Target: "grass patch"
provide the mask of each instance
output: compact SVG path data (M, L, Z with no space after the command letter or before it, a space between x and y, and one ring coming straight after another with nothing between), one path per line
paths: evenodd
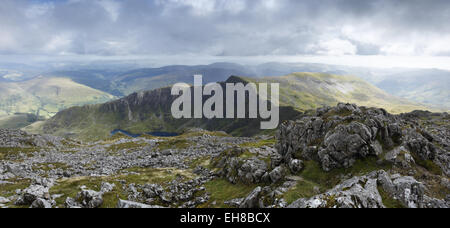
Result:
M57 184L50 189L50 194L62 194L64 195L56 200L57 206L64 207L66 197L75 198L80 191L80 187L84 185L89 189L96 191L100 191L101 183L104 182L115 184L115 188L111 192L103 194L103 201L102 208L115 208L119 199L127 199L127 195L123 188L123 185L117 180L123 180L128 184L138 184L142 185L147 184L159 184L164 186L175 179L180 178L184 180L194 179L195 175L187 171L174 169L160 169L138 168L130 168L130 169L123 170L129 174L124 173L115 176L99 177L79 177L59 180Z
M335 186L341 182L341 176L351 174L351 176L358 176L365 175L371 172L378 170L387 170L392 166L388 164L382 165L377 165L377 157L369 157L364 159L358 159L353 166L347 169L342 168L340 169L335 169L329 172L326 172L321 168L320 164L314 161L306 161L304 170L301 172L300 176L307 180L312 182L318 184L318 186L327 189L331 188Z
M204 156L199 158L188 160L187 163L188 163L190 168L193 169L194 169L199 166L201 166L205 168L211 168L211 156Z
M145 145L146 144L142 144L133 142L128 142L124 143L112 145L106 150L108 150L118 152L116 151L126 150L130 150L144 147Z
M317 185L314 183L310 181L299 181L295 187L284 194L283 198L285 199L288 204L290 204L297 200L301 198L308 198L312 197L316 194L314 190L314 189Z
M388 208L405 208L401 202L400 201L393 198L379 186L377 187L379 192L382 199L383 204Z
M130 174L121 175L116 178L120 179L125 180L129 183L141 184L154 183L163 185L176 179L177 178L182 178L183 180L187 180L195 178L196 176L188 171L184 170L180 170L171 168L160 169L144 168L132 168L124 170L132 173Z
M15 195L15 190L20 189L24 189L28 187L31 183L29 179L10 179L9 182L12 182L12 184L1 184L0 187L0 196L5 197L9 197Z
M28 156L32 156L30 155L38 150L37 148L18 148L14 147L16 148L0 148L0 160L4 160L15 159L13 158L21 154L25 154Z
M266 146L270 147L275 145L277 143L276 139L269 139L265 140L261 140L256 142L250 142L241 144L240 147L242 147L247 148L245 147L254 148L260 148Z
M157 147L162 151L162 150L173 149L187 149L190 145L187 139L169 139L169 140L157 143Z
M256 185L232 184L224 179L215 179L205 184L206 190L210 195L210 200L206 203L200 206L202 208L229 208L229 206L224 204L224 202L233 199L246 197L249 194L256 188ZM212 202L216 202L215 206Z
M38 164L33 166L33 170L35 170L50 171L54 169L61 169L66 170L70 167L67 164L63 163L41 163L43 164Z
M430 172L435 175L442 175L442 170L438 165L433 162L429 160L424 160L422 159L414 153L411 153L412 157L413 157L416 164L424 168Z

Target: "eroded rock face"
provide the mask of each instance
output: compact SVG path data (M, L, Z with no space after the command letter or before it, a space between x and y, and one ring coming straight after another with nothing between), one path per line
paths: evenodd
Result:
M336 168L342 168L340 167L348 168L352 166L357 158L364 158L370 155L376 155L376 150L371 145L375 138L372 134L370 130L366 125L357 122L353 122L348 125L340 125L328 132L324 139L324 143L322 144L322 148L318 153L319 159L324 170L329 171Z
M4 129L0 129L0 147L7 148L18 148L41 147L48 147L49 145L54 146L60 146L62 139L57 137L46 135L37 135L29 134L23 131L19 130Z
M405 207L411 208L446 207L446 202L442 200L432 198L425 195L425 188L423 184L417 181L412 177L396 175L391 176L384 171L380 170L369 174L365 176L357 176L345 181L323 194L318 195L308 199L300 199L288 206L291 208L384 208L383 200L380 195L379 188L386 192L392 198L397 200Z
M313 160L319 162L325 171L330 171L334 169L352 167L356 160L368 157L380 157L384 153L386 161L400 164L407 167L416 162L414 158L418 157L422 160L431 161L438 165L447 176L449 172L449 149L448 142L450 135L448 128L441 127L429 120L429 125L419 124L418 119L414 119L414 115L406 115L394 116L382 109L359 107L349 104L340 104L336 107L327 107L316 110L315 114L307 116L295 121L289 121L282 124L277 137L279 141L277 145L277 149L285 164L289 165L293 159ZM429 131L424 130L424 125ZM401 160L396 159L401 155Z
M250 155L253 157L242 156L246 151L241 148L234 148L230 151L226 151L219 155L216 159L215 167L220 168L220 170L217 174L222 177L224 177L232 183L240 182L246 184L273 183L280 181L284 176L284 172L282 172L281 167L277 167L270 171L269 166L266 161L259 157L255 155Z

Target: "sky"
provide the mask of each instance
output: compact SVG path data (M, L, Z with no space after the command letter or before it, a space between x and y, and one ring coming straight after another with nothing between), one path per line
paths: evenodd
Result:
M181 59L232 59L237 62L254 58L263 61L279 60L330 63L346 65L366 65L432 67L450 70L450 1L446 0L296 0L2 0L0 7L0 60L11 59L26 60L35 59L41 56L58 59L71 58L86 59L90 58L107 59L158 57Z

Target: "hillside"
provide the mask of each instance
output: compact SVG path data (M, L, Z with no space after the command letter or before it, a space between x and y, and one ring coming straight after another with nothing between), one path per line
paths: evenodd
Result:
M409 112L415 110L425 110L430 109L423 105L413 103L406 100L398 98L388 94L380 89L357 77L336 75L321 73L294 73L286 76L276 77L268 77L256 79L252 78L244 78L248 81L259 82L280 83L280 104L287 106L291 106L301 111L315 109L324 106L333 106L340 102L349 103L353 103L364 106L384 108L390 112L395 113Z
M141 68L127 71L101 70L82 69L76 70L62 70L44 74L49 77L67 77L78 83L112 94L119 97L123 97L135 92L145 91L165 87L180 82L193 83L192 76L196 74L202 74L206 83L224 81L231 75L237 75L256 76L256 73L247 67L241 65L229 63L215 63L208 65L198 65L194 66L178 65L173 65L155 68Z
M446 110L450 110L450 71L447 71L431 69L432 70L421 70L399 73L385 77L385 79L375 85L391 94L431 106L442 108Z
M42 132L66 136L73 136L84 139L92 139L103 138L109 136L111 131L119 129L134 133L157 132L181 132L190 128L202 128L208 130L213 130L224 131L231 134L239 136L251 136L260 133L260 119L214 119L210 120L204 119L174 119L171 114L171 105L177 96L171 96L171 87L167 87L150 91L134 93L124 98L103 104L74 107L60 112L52 118L44 123ZM280 120L286 120L294 118L302 114L291 107L280 107Z
M170 108L176 97L170 95L170 87L150 91L135 93L121 99L103 104L72 108L62 111L43 125L43 132L61 135L71 135L81 138L102 138L108 136L114 129L120 129L135 133L141 133L157 131L172 132L179 132L191 127L198 127L215 131L222 131L239 136L251 136L259 133L259 121L243 119L239 120L216 119L210 120L202 119L198 120L188 119L177 120L172 118ZM426 107L407 102L389 95L377 88L356 77L311 73L298 73L280 77L270 77L257 79L232 76L226 82L276 82L281 84L280 89L281 121L296 117L303 111L309 110L328 105L335 105L340 102L352 102L360 105L381 107L395 113L406 112L418 109L426 109Z
M172 137L155 137L144 135L133 138L118 134L100 141L84 142L46 135L34 135L18 130L0 130L0 175L3 181L0 188L0 208L158 208L162 207L181 208L450 208L450 191L449 114L415 112L402 115L393 115L381 109L360 107L350 104L338 104L337 106L317 109L299 118L283 122L275 136L233 137L222 132L213 132L197 129Z
M69 79L65 78L58 78L38 77L30 80L19 82L0 82L0 116L11 115L15 113L27 113L34 114L38 116L50 117L62 110L71 107L81 105L99 103L105 102L114 99L114 96L104 92L76 83Z

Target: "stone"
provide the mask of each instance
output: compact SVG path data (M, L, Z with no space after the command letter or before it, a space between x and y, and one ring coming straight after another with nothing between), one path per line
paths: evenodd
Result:
M2 197L0 197L0 204L5 204L10 202L10 200L6 198Z
M261 191L262 193L262 189L261 187L257 187L243 200L239 207L240 208L258 208L259 206L259 198Z
M44 199L39 198L37 199L31 204L31 208L52 208L52 203L51 203L48 201Z
M289 169L290 167L291 172L295 174L299 172L303 169L304 166L303 161L297 159L293 159L289 164Z
M272 182L273 183L277 183L283 179L284 177L284 168L282 166L278 166L269 173L270 178Z
M21 196L20 195L15 204L20 205L30 205L36 200L39 198L44 199L50 199L49 189L48 188L41 185L31 185L31 186L22 191Z
M70 197L67 197L65 201L65 204L66 208L82 208L82 205L77 202L76 201L76 200Z
M119 199L117 206L117 208L162 208L164 207L158 206L148 205L140 203L129 201Z
M113 191L114 187L115 189L115 184L111 184L106 182L104 182L101 184L101 188L100 192L104 194L105 193L107 193Z
M80 203L81 201L81 205L86 208L96 208L100 207L103 203L102 193L91 190L83 190L77 194L77 199Z

